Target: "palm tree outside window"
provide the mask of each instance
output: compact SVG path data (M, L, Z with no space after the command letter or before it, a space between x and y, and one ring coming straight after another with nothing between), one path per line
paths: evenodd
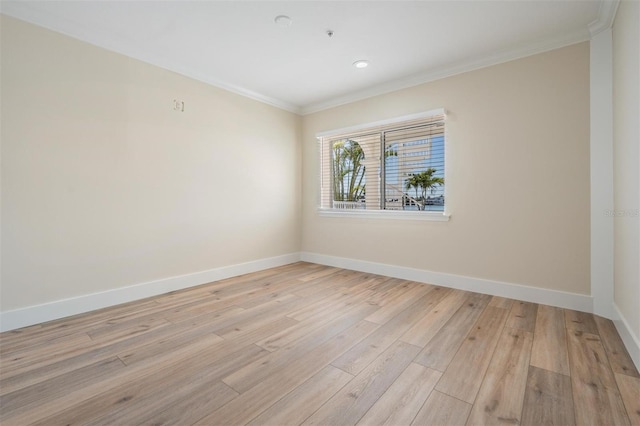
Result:
M444 113L435 114L416 114L405 121L395 120L368 128L364 126L353 132L341 132L320 136L321 196L321 208L335 210L407 210L445 213L445 130Z

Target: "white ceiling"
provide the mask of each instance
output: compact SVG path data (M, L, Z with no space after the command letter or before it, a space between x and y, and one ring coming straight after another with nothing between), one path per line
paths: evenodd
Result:
M108 1L21 1L1 2L2 13L37 24L88 42L298 113L307 113L370 96L589 39L590 33L606 28L611 24L617 2L609 0L391 1ZM289 15L293 21L291 26L284 28L273 23L276 15ZM356 69L351 65L357 59L367 59L371 65L365 69ZM331 39L325 32L330 29L335 32Z

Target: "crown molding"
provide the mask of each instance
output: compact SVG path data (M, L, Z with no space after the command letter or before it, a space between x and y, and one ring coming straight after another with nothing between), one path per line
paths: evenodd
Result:
M621 0L601 0L597 18L588 25L588 28L591 38L603 31L612 27L620 1Z
M306 115L369 98L412 87L471 71L503 63L590 40L589 33L586 29L567 35L545 40L489 55L451 64L401 79L386 83L367 89L336 98L306 106L301 109L301 114Z
M14 1L6 2L0 1L0 13L5 15L72 38L125 56L143 62L165 69L207 84L253 100L273 106L299 115L302 111L299 106L228 83L177 65L176 61L171 60L159 52L140 48L131 40L126 40L126 43L119 43L129 46L127 51L117 48L113 35L101 33L99 29L88 27L78 23L70 23L68 19L61 16L53 16L47 13L42 13L37 9L29 6L28 2L18 2ZM59 29L59 22L64 22L66 27L75 27L76 31L72 32Z
M299 106L268 96L237 86L226 83L220 80L214 79L208 76L201 75L186 69L181 69L170 64L163 65L158 61L146 61L137 57L134 58L182 75L202 82L210 85L262 103L270 105L280 109L300 115L302 114L302 110Z
M96 28L84 28L78 33L72 34L55 28L54 23L65 19L59 16L54 17L39 12L35 9L28 6L28 2L0 2L0 12L7 15L86 42L165 69L242 96L300 115L306 115L354 102L408 88L463 73L553 50L588 40L612 26L620 0L601 0L597 19L590 23L587 28L568 35L539 41L533 44L522 45L512 49L485 56L450 64L404 78L380 84L370 88L323 101L302 106L292 104L279 99L249 90L178 66L172 61L157 52L151 52L147 49L136 48L128 39L129 52L123 52L116 48L106 35L101 35L98 40L90 34L95 35Z
M590 23L586 29L571 34L534 43L480 58L459 62L405 78L386 83L367 89L325 101L305 106L300 109L300 114L307 115L354 102L423 84L459 74L487 67L564 47L589 40L599 33L612 27L620 0L601 0L596 20Z

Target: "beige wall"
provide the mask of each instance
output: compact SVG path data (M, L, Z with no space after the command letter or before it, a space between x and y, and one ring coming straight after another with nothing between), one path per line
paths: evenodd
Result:
M300 251L300 117L295 115L5 16L1 20L2 51L2 268L1 307L3 311L135 284ZM172 111L175 98L186 101L185 113Z
M637 214L640 204L640 31L640 2L624 0L620 2L613 28L613 92L614 112L613 116L614 132L614 200L616 213L622 215L612 218L614 222L614 297L617 306L631 327L636 339L640 341L640 219Z
M382 263L584 294L590 294L589 141L589 43L576 45L459 75L305 116L303 122L303 251ZM420 222L395 220L319 217L316 209L318 197L318 153L315 133L433 109L441 107L447 110L449 169L447 182L449 222Z
M464 74L309 115L304 118L10 18L2 17L2 282L0 307L3 311L303 250L311 252L585 294L589 294L589 46L585 43ZM448 109L448 207L452 219L446 223L318 217L316 210L318 195L317 132L439 108ZM175 98L186 101L184 114L171 110Z

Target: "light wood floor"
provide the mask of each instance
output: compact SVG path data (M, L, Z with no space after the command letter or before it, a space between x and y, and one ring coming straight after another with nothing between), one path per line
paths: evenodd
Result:
M0 417L1 425L134 425L138 424L217 425L353 424L424 425L502 424L609 425L640 424L640 378L611 321L589 314L306 263L297 263L132 303L1 334Z

